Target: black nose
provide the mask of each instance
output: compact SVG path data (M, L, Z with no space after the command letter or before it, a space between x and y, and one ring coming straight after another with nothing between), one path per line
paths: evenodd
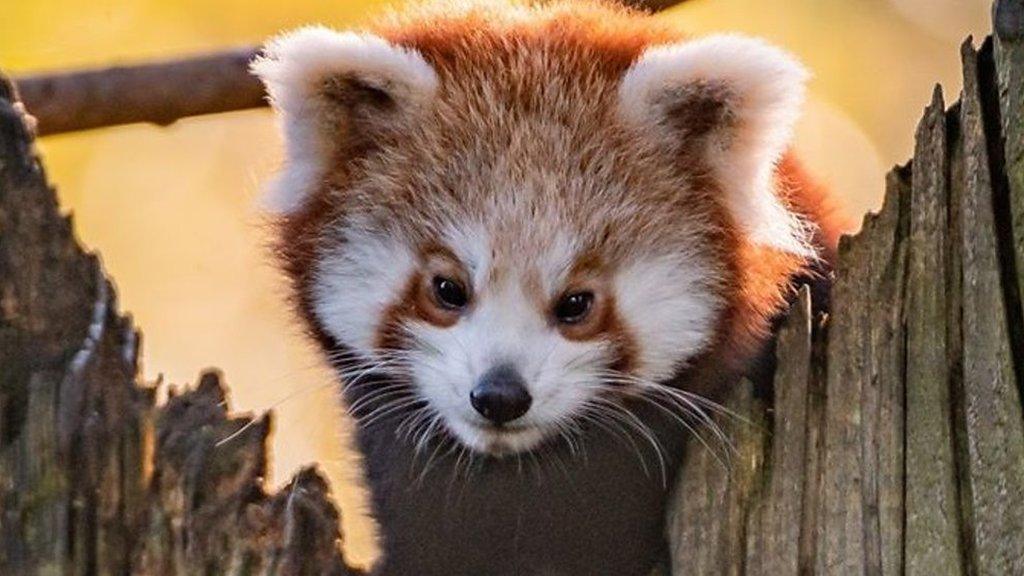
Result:
M526 388L524 380L514 368L508 365L499 365L485 373L470 393L470 400L473 407L483 416L495 424L500 425L511 421L522 416L529 410L532 399Z

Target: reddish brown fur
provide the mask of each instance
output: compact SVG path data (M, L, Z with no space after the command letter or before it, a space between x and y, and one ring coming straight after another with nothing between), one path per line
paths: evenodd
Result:
M419 265L381 316L372 346L387 350L407 348L402 326L409 318L449 327L459 315L438 305L430 285L434 273L462 281L469 293L469 308L487 298L491 286L517 280L538 312L552 316L556 298L570 290L591 290L596 296L592 315L577 325L558 327L565 339L609 341L615 353L607 368L637 375L643 369L642 330L618 308L611 284L616 270L652 255L686 253L707 282L698 288L723 296L711 341L687 366L677 383L710 396L735 379L764 345L773 318L787 302L793 277L809 268L805 259L751 242L734 221L700 147L687 143L688 129L700 130L715 107L681 110L678 142L657 141L623 122L616 108L620 78L648 46L685 40L683 34L639 13L589 0L555 0L531 11L504 3L478 4L473 8L414 8L375 24L370 30L397 44L416 49L437 72L438 88L430 107L413 121L383 113L355 119L342 113L325 115L335 146L328 174L307 203L278 222L278 253L294 287L296 306L324 348L333 353L338 346L314 313L313 276L325 245L337 241L336 224L346 211L368 217L371 224L402 236L401 243L419 256ZM402 427L378 421L358 433L386 552L378 574L648 574L663 549L667 485L636 464L634 451L598 428L591 431L592 459L538 459L551 473L535 484L514 468L519 460L492 458L451 501L452 478L457 477L463 456L405 483L419 448L396 432ZM825 258L832 258L843 222L825 194L790 154L778 166L776 178L780 199L820 228L815 238ZM462 264L442 245L446 219L462 223L487 222L491 266L482 286L472 286ZM551 248L556 234L570 235L582 252L562 286L551 287L531 261ZM685 436L672 416L642 402L633 407L665 443L666 468L672 475L682 455ZM371 387L346 389L349 402L384 406ZM349 102L348 83L328 81L323 87L332 101ZM511 514L539 520L530 530L521 530ZM486 203L514 198L489 212Z
M643 15L603 3L575 0L556 3L527 17L504 5L481 5L467 11L427 9L407 11L376 24L371 30L395 43L418 50L436 69L443 85L439 98L467 98L451 80L472 77L482 70L504 74L507 101L494 106L507 106L526 116L545 101L537 95L552 81L547 66L524 64L519 54L531 51L538 57L559 58L559 69L570 75L598 75L585 81L594 91L590 118L573 117L573 108L546 110L567 123L591 122L586 130L604 135L608 150L630 147L633 135L615 126L612 90L625 71L648 46L683 40L685 35ZM699 161L681 148L678 166L690 173L694 189L687 200L688 209L706 214L715 226L705 235L723 272L721 286L728 304L721 317L715 341L704 356L705 362L733 365L749 358L766 335L771 317L786 303L790 278L807 264L801 258L750 243L742 236L721 202L721 195ZM357 161L375 144L341 135L330 177L303 210L280 221L279 251L286 271L294 281L300 312L315 325L309 299L310 279L321 231L337 218L345 205L328 190L345 190L352 179L362 177ZM832 257L843 222L836 215L823 189L814 182L791 154L778 165L777 181L781 197L820 228L817 238L826 257ZM576 337L612 334L620 344L624 366L631 365L636 345L608 297L597 327ZM382 343L391 325L404 315L416 315L438 324L440 318L424 313L422 281L416 280L406 292L410 302L396 303L383 324ZM584 218L575 224L595 236L595 244L611 254L628 249L617 245L631 240L645 241L640 235L623 230L603 234ZM396 212L408 205L411 219L426 218L412 213L420 209L416 197L390 198ZM637 186L646 186L641 174L625 176ZM469 135L455 132L450 138L488 137L477 132ZM381 134L385 147L401 134ZM606 266L616 265L613 256L602 263ZM627 228L635 223L619 223Z

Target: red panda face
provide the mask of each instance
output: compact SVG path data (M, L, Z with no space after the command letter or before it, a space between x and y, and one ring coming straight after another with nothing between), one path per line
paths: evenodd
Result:
M523 450L562 430L591 411L600 410L604 397L666 379L707 343L720 306L715 285L720 279L714 258L702 251L700 237L692 236L692 246L660 251L655 247L618 254L614 246L586 244L601 241L578 231L556 230L571 221L549 212L551 230L541 234L510 207L497 207L477 220L453 207L455 220L430 230L429 240L387 229L387 222L360 214L336 230L336 242L326 242L317 261L312 288L314 315L334 338L359 354L361 359L409 382L430 412L439 416L447 431L472 448L493 453ZM496 370L509 375L497 390L490 390L489 380ZM595 257L594 250L608 251Z
M653 391L711 347L729 342L738 315L755 308L736 254L755 246L797 259L807 252L804 229L774 193L773 169L784 149L802 92L803 70L786 55L756 41L730 37L678 42L642 27L642 16L608 12L635 27L632 35L602 36L605 24L573 26L586 18L558 12L557 5L477 19L472 10L428 23L397 23L381 29L382 36L303 29L274 41L253 68L266 82L287 134L287 162L273 189L282 213L280 246L306 319L342 347L356 370L342 375L351 381L367 370L390 374L395 384L368 394L399 398L392 405L430 433L446 433L474 450L494 454L525 451L614 409L621 398Z

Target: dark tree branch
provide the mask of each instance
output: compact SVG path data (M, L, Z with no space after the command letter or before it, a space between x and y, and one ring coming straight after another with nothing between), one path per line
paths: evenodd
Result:
M621 0L622 3L633 8L651 12L655 12L665 10L677 5L684 3L689 0Z
M264 90L259 81L248 72L248 64L256 53L256 49L239 49L220 53L155 63L62 73L32 75L18 78L16 82L22 100L38 121L37 129L40 136L140 122L166 125L185 117L234 111L265 106Z

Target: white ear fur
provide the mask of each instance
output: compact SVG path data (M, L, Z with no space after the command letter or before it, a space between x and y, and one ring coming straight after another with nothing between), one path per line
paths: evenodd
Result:
M323 162L330 156L330 143L325 137L318 109L321 105L318 92L327 78L334 75L351 75L372 86L384 90L395 99L407 104L416 104L427 100L436 90L438 80L435 71L417 51L397 46L374 34L336 31L314 25L277 36L267 43L262 54L251 63L251 71L265 83L272 105L281 118L285 138L286 156L284 169L270 185L265 203L268 209L281 213L289 213L299 209L322 177L324 170Z
M774 168L788 146L804 100L808 72L793 56L762 41L737 35L718 35L687 42L649 48L624 75L619 88L620 113L629 121L644 124L661 124L666 111L665 100L686 92L688 88L712 87L721 90L726 113L725 134L716 134L708 143L707 158L724 189L727 208L752 241L802 255L810 255L807 225L784 207L775 192Z

